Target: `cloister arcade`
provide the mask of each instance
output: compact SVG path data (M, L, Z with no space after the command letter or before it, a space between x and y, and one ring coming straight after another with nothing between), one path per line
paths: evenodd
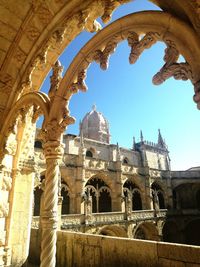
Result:
M194 101L200 109L200 71L199 10L198 1L177 0L171 1L151 0L164 11L149 11L130 14L112 23L101 30L96 18L101 17L104 24L110 21L113 11L122 4L130 2L126 0L106 1L93 1L89 0L83 1L74 0L72 1L54 1L52 5L47 1L30 1L15 3L2 1L2 13L0 18L3 25L2 30L1 54L0 123L1 170L0 189L2 194L1 209L1 251L0 258L2 266L22 266L27 259L29 243L35 173L37 172L34 162L34 141L36 122L39 116L43 115L44 119L40 135L43 142L44 157L46 161L45 179L41 217L42 234L40 263L41 267L55 267L56 258L56 252L58 205L59 167L64 151L62 140L63 133L68 125L74 123L75 119L70 116L69 103L72 96L80 90L87 91L85 80L88 67L93 62L97 62L103 70L107 69L109 57L115 50L119 42L127 41L131 49L129 59L131 64L135 63L144 50L149 48L158 41L164 42L166 46L163 66L153 78L153 83L157 85L163 82L170 77L183 80L190 80L194 87ZM62 67L57 59L68 44L81 32L85 29L90 32L100 31L80 50L62 78ZM132 191L132 205L135 210L144 204L139 196L139 189L126 182L124 188ZM97 185L103 188L100 194L110 200L109 184L88 183L86 187L92 192L97 192ZM52 67L53 71L51 78L51 85L48 95L39 91L44 79ZM167 202L161 187L155 186L151 188L156 192L160 208L166 206ZM136 232L139 238L145 235L149 226L145 224ZM191 236L190 230L192 225L197 226L200 222L196 221L186 229L188 236ZM67 211L69 198L65 197L63 209ZM65 185L61 190L62 195L69 191ZM199 191L196 192L197 207L199 208ZM181 54L185 61L180 63L178 59ZM34 213L38 213L38 202L36 204ZM36 194L41 195L41 190L37 189ZM99 197L99 206L104 210ZM94 211L98 211L97 202ZM95 195L93 195L93 202L95 202ZM23 217L23 225L20 224ZM135 209L135 202L138 203Z

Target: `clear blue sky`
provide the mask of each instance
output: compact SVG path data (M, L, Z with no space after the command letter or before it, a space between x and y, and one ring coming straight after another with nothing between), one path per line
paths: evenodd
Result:
M76 123L72 126L68 127L67 133L78 134L79 128L79 122L90 109L95 102L98 111L103 113L110 123L111 143L118 142L120 146L124 147L131 148L133 135L139 142L139 133L142 129L144 139L157 143L158 128L160 128L163 136L169 148L172 168L174 170L184 170L194 166L200 166L200 144L199 140L200 126L199 122L200 116L200 111L197 110L196 105L193 101L193 88L191 82L176 81L172 78L166 81L163 85L155 86L152 83L152 76L159 70L163 64L163 58L165 45L162 43L158 43L148 50L146 50L136 64L130 65L128 60L130 49L125 41L119 45L115 53L111 57L108 71L102 71L97 63L93 63L89 68L86 82L89 89L87 93L80 92L73 96L70 105L70 114L76 118ZM75 55L80 49L94 34L84 32L77 37L66 49L60 58L61 63L67 68ZM133 2L122 6L114 13L112 21L120 17L136 11L147 10L156 10L158 8L148 1L142 0L136 0ZM49 88L49 78L48 76L41 91L47 91Z

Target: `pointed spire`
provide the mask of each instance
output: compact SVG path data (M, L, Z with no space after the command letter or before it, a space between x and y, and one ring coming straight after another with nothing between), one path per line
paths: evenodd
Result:
M143 142L144 141L143 136L142 130L140 130L140 141Z
M132 149L135 149L136 142L135 141L135 137L133 135L133 142Z
M96 104L93 104L92 109L94 111L96 111Z
M120 161L121 159L121 153L118 142L117 143L117 161Z
M80 130L80 146L83 147L84 147L84 141L82 127L82 123L81 120L79 124Z
M166 146L161 134L160 129L158 129L158 145L161 147L165 148Z

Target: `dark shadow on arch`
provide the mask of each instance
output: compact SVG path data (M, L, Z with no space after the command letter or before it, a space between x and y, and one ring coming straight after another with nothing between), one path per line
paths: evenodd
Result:
M41 186L44 181L42 181L46 178L45 177L43 174L40 178L40 185L35 188L34 191L34 201L33 216L40 216L41 206L41 201L43 192L43 188L42 190Z
M70 200L69 191L68 191L66 186L62 184L61 195L63 199L62 200L62 206L61 213L62 215L67 214L71 213L70 212Z
M128 236L126 231L123 227L115 225L110 225L112 226L105 226L99 230L97 234L102 235L108 236L123 237L127 238Z
M43 193L43 190L41 188L37 187L36 187L34 191L34 207L33 216L40 216L41 198Z
M179 243L183 243L183 239L181 231L176 223L177 222L171 221L166 221L164 225L162 230L163 240L165 242Z
M160 238L159 237L158 230L155 224L154 224L150 222L144 222L142 223L141 223L137 226L136 227L133 231L133 238L137 239L150 240L159 241Z

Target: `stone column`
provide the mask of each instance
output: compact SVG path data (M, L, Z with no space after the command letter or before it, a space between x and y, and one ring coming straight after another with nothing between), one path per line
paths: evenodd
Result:
M63 147L59 141L47 141L44 145L44 151L46 159L46 169L45 180L44 201L44 205L42 213L42 221L41 219L42 226L42 233L41 252L40 261L41 259L40 267L55 267L56 263L56 243L57 239L58 217L58 190L59 168L59 161L61 158L64 151Z

